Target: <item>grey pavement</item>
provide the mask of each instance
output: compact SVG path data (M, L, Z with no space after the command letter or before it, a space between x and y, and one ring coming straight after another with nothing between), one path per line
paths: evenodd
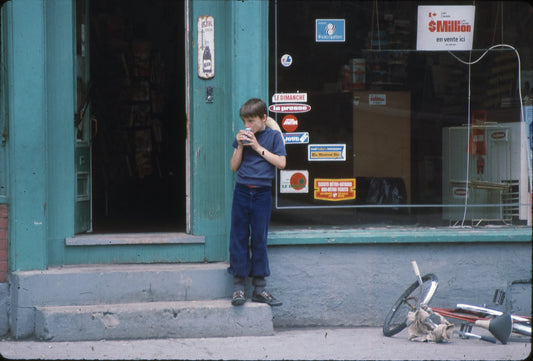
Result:
M43 342L32 340L0 340L0 354L7 359L43 359L54 360L63 359L74 360L87 359L110 360L146 360L150 359L199 360L365 360L522 360L529 357L531 350L531 338L513 333L507 344L498 343L494 344L475 339L462 339L454 335L452 342L444 344L413 342L409 341L405 330L393 337L383 337L380 328L319 328L276 330L272 336L251 336L208 338L159 339L141 340L62 342ZM475 334L490 335L487 330L475 328Z

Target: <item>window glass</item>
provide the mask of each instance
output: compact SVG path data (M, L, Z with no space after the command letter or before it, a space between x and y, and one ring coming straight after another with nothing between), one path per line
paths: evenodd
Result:
M399 225L442 226L455 225L509 225L526 224L531 205L529 193L531 165L526 150L531 151L531 106L521 107L530 100L533 63L531 57L532 32L522 30L533 26L531 4L519 1L487 1L476 3L472 51L417 50L417 17L419 1L383 1L279 0L270 2L270 116L276 120L284 132L287 152L287 167L277 174L272 228L296 227ZM439 5L472 5L472 2L448 2ZM463 41L443 35L441 41ZM487 51L493 45L506 44ZM521 62L520 80L518 54Z

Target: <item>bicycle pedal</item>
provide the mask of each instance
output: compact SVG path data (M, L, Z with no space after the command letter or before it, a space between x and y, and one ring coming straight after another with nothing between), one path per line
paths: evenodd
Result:
M471 332L473 327L473 325L465 322L466 323L462 323L460 327L460 333L459 331L460 338L465 339L469 339L469 337L467 334Z

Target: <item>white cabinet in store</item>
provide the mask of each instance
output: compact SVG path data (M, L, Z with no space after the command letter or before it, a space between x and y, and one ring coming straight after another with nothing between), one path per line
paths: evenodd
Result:
M525 153L520 147L523 124L517 123L497 123L470 127L470 138L468 126L449 127L444 128L442 137L443 157L442 187L443 199L443 218L451 221L470 220L475 222L499 220L509 222L517 218L522 220L527 219L527 208L518 204L528 203L527 182L527 163L525 159ZM469 154L467 150L469 140L484 142L483 154Z

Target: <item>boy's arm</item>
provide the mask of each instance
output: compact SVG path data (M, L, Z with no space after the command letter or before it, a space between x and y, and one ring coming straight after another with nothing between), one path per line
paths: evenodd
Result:
M268 162L273 165L279 169L284 169L286 166L286 155L279 155L275 153L271 152L260 145L256 142L252 142L252 148ZM277 135L279 142L283 141L283 138L280 129ZM275 151L280 147L274 147ZM283 143L282 142L284 148L284 141ZM276 142L278 140L275 140L275 144Z
M284 169L286 165L286 156L281 156L273 153L269 151L263 147L259 146L258 149L255 149L257 153L258 153L267 161L279 169Z
M243 145L239 144L237 148L235 148L230 162L230 168L233 172L237 172L241 164L242 160L243 149Z

